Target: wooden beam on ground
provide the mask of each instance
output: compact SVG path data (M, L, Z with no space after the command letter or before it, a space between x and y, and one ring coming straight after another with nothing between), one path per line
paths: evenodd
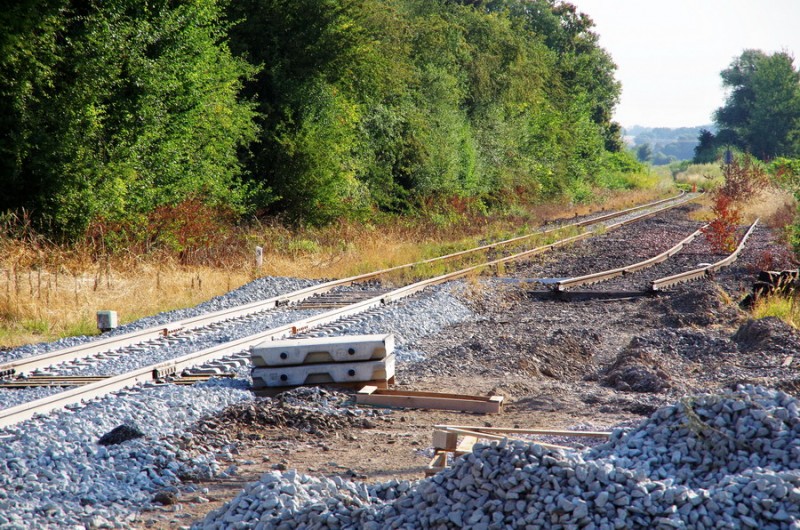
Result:
M444 470L447 466L448 462L448 452L437 452L434 456L425 471L426 476L430 476L435 474L440 471Z
M437 449L444 449L453 451L458 447L457 442L454 446L450 441L448 447L441 447L436 445L436 432L443 433L474 437L476 438L497 441L507 440L512 441L518 441L526 443L535 443L546 448L564 450L570 450L570 447L538 442L534 440L525 440L517 438L511 438L482 432L475 430L461 429L449 427L447 429L439 430L434 430L434 447ZM440 441L443 435L439 434Z
M423 409L451 410L487 414L500 412L504 398L500 396L479 396L429 392L421 392L397 390L379 389L373 386L365 386L356 395L356 402L360 404L391 407Z
M612 432L602 431L582 431L562 430L540 429L528 429L495 427L464 426L450 425L435 425L433 428L447 430L458 429L489 433L503 433L533 435L564 436L576 436L606 438L610 436Z

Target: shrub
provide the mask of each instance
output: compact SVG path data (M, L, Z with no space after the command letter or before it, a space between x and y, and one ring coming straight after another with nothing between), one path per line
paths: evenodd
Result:
M733 156L730 163L723 163L721 167L724 178L723 183L711 192L712 208L715 217L703 231L706 238L713 248L719 252L732 252L736 246L736 229L742 218L741 207L755 196L767 182L766 173L749 155Z

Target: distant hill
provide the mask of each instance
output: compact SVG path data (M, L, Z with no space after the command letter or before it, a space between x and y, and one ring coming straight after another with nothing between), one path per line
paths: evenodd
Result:
M626 141L634 150L643 145L649 145L652 156L648 161L655 165L665 165L675 161L690 160L694 157L694 148L697 144L700 131L704 129L715 131L715 127L712 123L704 126L674 128L656 127L645 127L637 125L624 129L624 136Z

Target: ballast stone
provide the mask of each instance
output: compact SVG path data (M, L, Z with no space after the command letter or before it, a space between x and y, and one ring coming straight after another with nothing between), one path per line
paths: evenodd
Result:
M438 475L415 482L395 481L367 486L338 479L314 478L292 473L271 473L249 487L237 499L215 511L192 528L224 528L226 518L241 514L240 524L261 529L318 528L554 528L636 528L647 529L694 528L800 529L800 422L796 399L779 391L747 386L723 393L697 396L663 408L631 432L615 431L607 443L584 452L559 452L522 442L480 445ZM240 513L241 500L247 499L247 513Z

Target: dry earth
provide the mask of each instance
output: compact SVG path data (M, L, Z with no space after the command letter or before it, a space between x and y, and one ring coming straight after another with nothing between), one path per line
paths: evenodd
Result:
M674 260L638 274L582 289L591 294L556 298L536 279L572 276L635 262L661 252L701 226L687 216L693 207L685 207L630 227L623 228L519 266L508 276L465 285L463 297L475 311L477 319L447 329L415 346L429 355L424 362L398 366L398 388L506 397L502 414L486 415L426 410L371 410L368 416L334 417L278 400L267 400L232 409L200 426L186 446L218 447L238 469L231 477L194 483L198 491L177 496L176 503L142 514L142 528L170 528L189 525L236 495L245 484L274 469L295 469L308 474L335 475L367 481L384 481L393 478L421 478L430 459L432 426L440 424L599 430L634 424L662 405L686 395L751 382L799 393L800 334L774 318L752 322L737 304L749 291L756 272L764 265L782 269L792 266L768 229L759 227L739 261L712 279L681 285L657 296L641 295L649 280L719 259L700 237ZM331 393L329 399L343 404L349 396ZM579 439L557 441L577 445Z

